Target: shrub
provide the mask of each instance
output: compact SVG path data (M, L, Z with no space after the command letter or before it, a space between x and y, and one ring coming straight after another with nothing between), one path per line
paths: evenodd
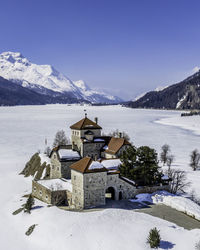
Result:
M148 240L147 238L147 243L149 243L151 248L158 248L160 246L160 242L161 238L159 232L156 227L152 229L151 229L149 233Z
M30 194L24 207L24 212L30 213L31 210L33 205L34 205L34 199L31 194Z

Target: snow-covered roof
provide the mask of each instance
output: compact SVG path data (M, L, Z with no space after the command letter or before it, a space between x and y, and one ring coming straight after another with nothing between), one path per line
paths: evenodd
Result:
M68 191L72 192L72 187L71 180L61 179L50 179L48 180L41 180L37 181L38 183L51 190L52 191L64 190L68 190Z
M80 159L80 156L78 152L76 151L74 151L70 149L59 149L58 152L60 159L65 159L69 160L72 159L72 160L76 159Z
M168 175L165 175L160 178L163 180L169 180L169 179Z
M92 161L92 162L88 168L88 170L101 169L105 167L100 163L101 162L96 161Z
M95 140L94 138L94 142L105 142L105 140L100 138L96 138Z
M69 167L72 169L78 171L82 173L86 173L101 172L107 172L107 170L99 161L95 161L90 157L84 157L84 158L76 162Z
M102 160L101 163L105 168L110 169L118 169L119 165L123 162L120 161L120 159L109 159L105 160Z

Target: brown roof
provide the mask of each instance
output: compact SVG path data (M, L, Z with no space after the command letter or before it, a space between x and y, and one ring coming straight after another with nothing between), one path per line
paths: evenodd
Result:
M90 165L95 161L91 160L93 159L89 157L84 157L84 158L75 163L70 166L70 168L79 172L84 173L102 172L108 171L107 170L106 168L102 166L102 168L93 169L89 169Z
M130 145L132 144L125 139L123 138L118 138L112 137L108 145L108 150L107 148L105 152L109 153L110 154L115 154L119 151L122 146L126 145Z
M100 126L86 117L84 118L78 122L74 124L71 126L69 127L72 129L76 129L80 130L87 129L103 129Z

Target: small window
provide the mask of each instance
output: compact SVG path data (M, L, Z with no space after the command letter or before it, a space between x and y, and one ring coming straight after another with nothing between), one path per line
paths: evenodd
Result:
M40 196L42 196L42 191L40 189Z
M57 167L58 172L59 171L59 167Z
M120 189L122 187L120 184Z
M34 191L36 191L36 187L34 187Z
M54 154L54 159L56 159L56 154Z
M52 169L54 169L54 165L52 165Z

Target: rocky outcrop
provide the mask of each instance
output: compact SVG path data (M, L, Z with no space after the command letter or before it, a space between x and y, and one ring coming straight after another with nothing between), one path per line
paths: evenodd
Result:
M40 155L37 153L33 155L30 160L26 163L25 167L20 174L24 175L24 177L32 176L35 180L44 179L49 179L50 177L50 163L49 165L46 161L42 161Z

